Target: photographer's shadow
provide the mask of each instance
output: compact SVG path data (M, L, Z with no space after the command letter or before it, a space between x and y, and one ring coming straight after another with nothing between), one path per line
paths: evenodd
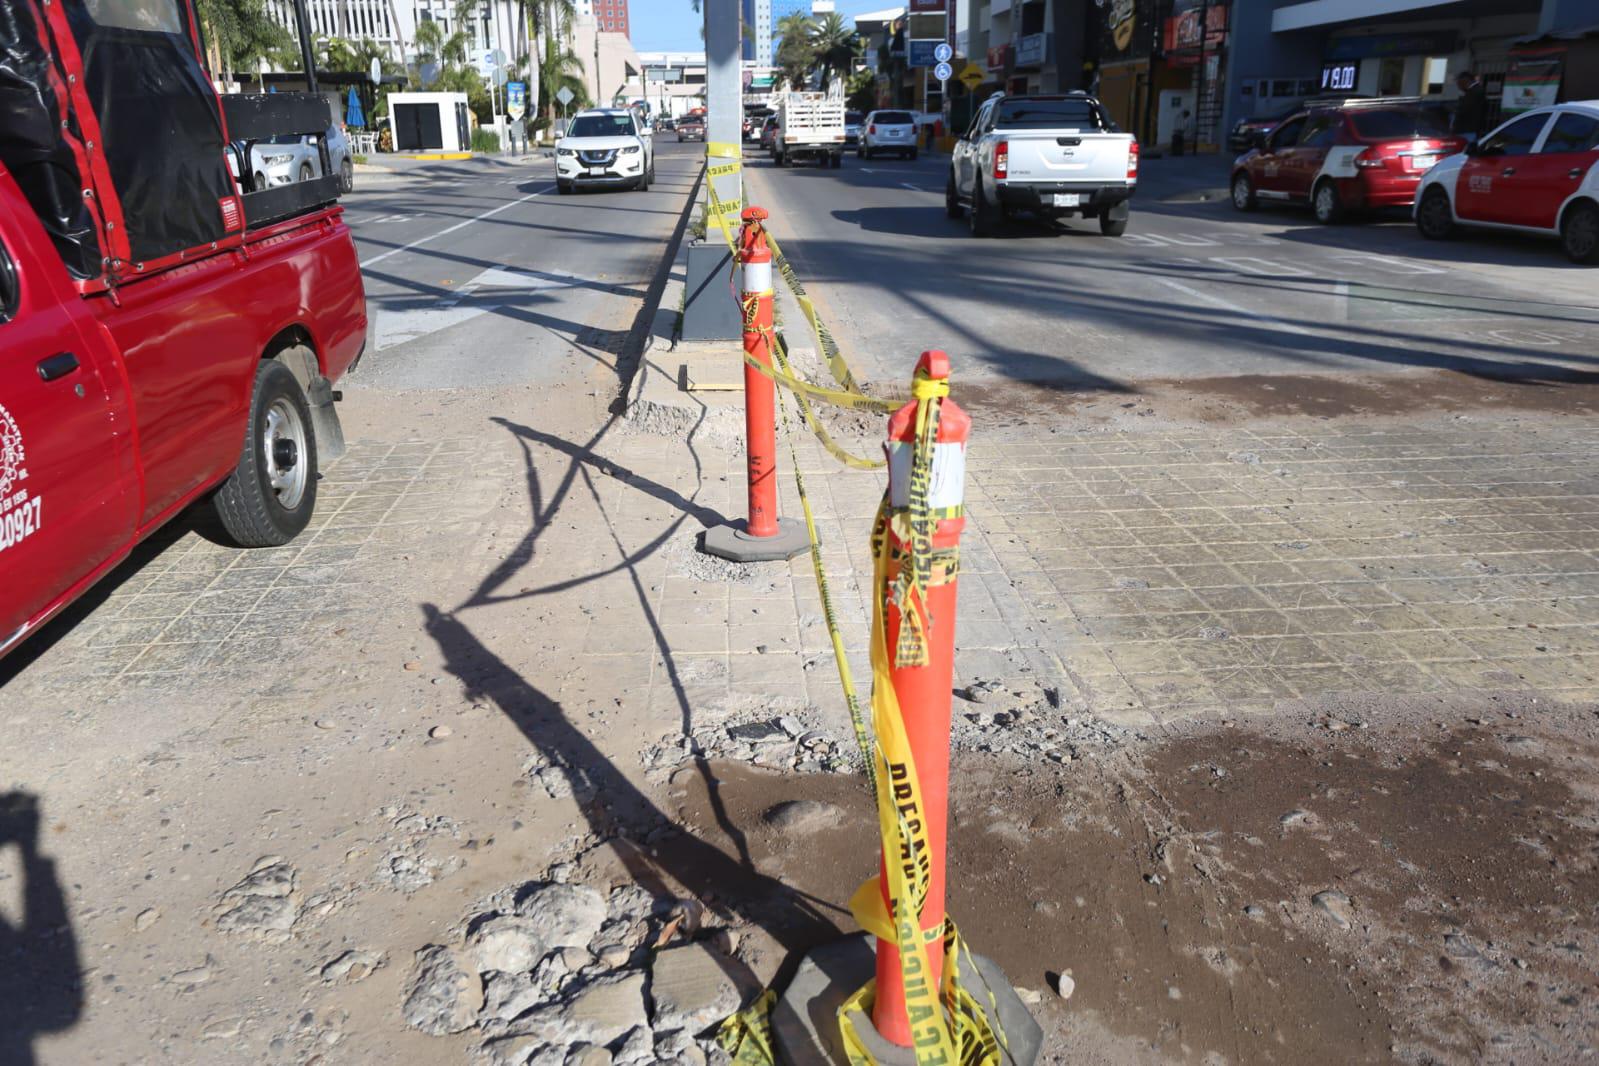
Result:
M77 945L53 861L38 850L41 816L38 798L29 792L0 793L0 1066L33 1066L35 1038L71 1028L82 1015L83 991Z

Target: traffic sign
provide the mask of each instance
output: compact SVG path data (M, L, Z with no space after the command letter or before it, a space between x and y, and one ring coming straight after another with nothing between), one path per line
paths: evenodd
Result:
M569 87L563 86L556 94L556 98L563 107L570 103L575 96Z
M936 79L942 82L947 81L953 76L953 70L950 64L946 61L940 61L934 68L934 75Z
M946 64L953 58L953 48L946 42L941 42L934 48L934 57L937 62L941 64Z
M958 77L968 90L973 90L985 80L985 73L977 64L968 62L959 73Z

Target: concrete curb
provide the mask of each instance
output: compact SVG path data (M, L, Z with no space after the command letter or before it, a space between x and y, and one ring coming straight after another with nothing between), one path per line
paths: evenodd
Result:
M685 206L685 223L678 232L661 298L652 313L649 333L644 339L639 361L627 390L623 417L635 431L682 438L742 438L743 393L709 393L703 398L680 388L677 367L696 358L736 363L740 359L738 342L685 343L678 340L686 285L689 236L686 219L697 209L699 189L704 173L703 167Z

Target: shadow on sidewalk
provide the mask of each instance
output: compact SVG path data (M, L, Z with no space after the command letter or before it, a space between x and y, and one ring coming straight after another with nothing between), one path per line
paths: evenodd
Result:
M473 595L452 611L424 603L425 629L444 654L445 668L463 683L472 699L489 700L518 727L533 748L566 777L590 830L613 850L636 883L659 898L674 898L682 891L727 910L765 931L785 949L789 959L779 976L784 981L804 950L838 936L846 909L806 895L759 872L750 857L743 828L733 823L720 796L720 783L701 748L695 743L689 754L719 828L736 849L735 856L683 830L615 765L555 699L532 683L477 636L461 616L480 607L547 596L624 571L638 603L638 623L648 629L675 696L684 737L694 736L694 713L669 643L637 567L667 544L691 520L708 527L726 520L717 511L674 489L606 460L594 450L618 421L614 414L587 442L579 444L502 419L494 420L513 434L523 454L531 514L529 531L506 559L486 575ZM602 527L617 555L614 563L509 595L498 592L536 559L539 541L579 485L603 516ZM610 478L679 510L677 516L641 547L629 551L607 509L595 477ZM566 457L558 482L547 496L537 468L535 446ZM730 959L727 975L747 989L756 978L739 960ZM698 484L705 477L697 451L690 445Z
M38 798L29 792L0 793L0 1066L31 1066L36 1062L33 1045L37 1037L70 1029L83 1013L82 975L76 940L53 861L39 852L41 816ZM20 894L13 889L14 879L8 876L14 867L7 854L14 846L20 859ZM11 907L20 902L20 914Z

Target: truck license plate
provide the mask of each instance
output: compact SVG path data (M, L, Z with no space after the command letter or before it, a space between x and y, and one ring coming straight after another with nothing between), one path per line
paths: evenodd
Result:
M1079 205L1081 194L1075 193L1055 193L1053 196L1053 206L1058 207L1074 207Z

